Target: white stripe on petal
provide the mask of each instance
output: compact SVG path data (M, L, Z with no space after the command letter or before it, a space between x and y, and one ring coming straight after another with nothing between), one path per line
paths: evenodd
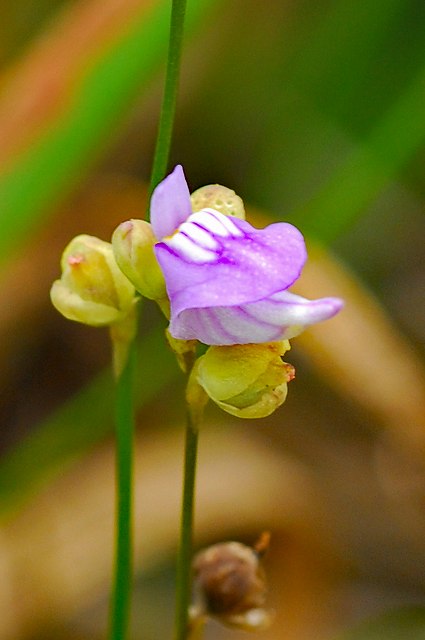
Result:
M240 230L234 223L230 217L223 214L213 209L205 209L211 215L212 215L221 222L221 223L227 230L231 235L235 237L239 237L243 235L243 234Z
M212 249L214 250L218 248L218 243L210 233L201 227L197 224L193 222L186 222L179 226L179 231L185 234L189 237L200 246L206 249Z
M196 222L213 235L221 237L239 237L243 235L242 233L229 217L222 214L212 209L204 209L193 214L188 218L188 222Z
M206 249L196 244L192 239L180 232L178 232L173 236L165 239L164 242L175 251L179 254L180 257L187 261L198 263L214 262L216 260L216 256L215 252Z

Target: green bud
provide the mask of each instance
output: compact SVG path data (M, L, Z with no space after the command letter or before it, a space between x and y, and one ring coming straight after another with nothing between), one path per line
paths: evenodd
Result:
M157 240L149 223L138 219L132 219L120 224L114 232L112 238L112 245L116 261L122 271L142 295L152 300L161 301L167 299L165 281L154 252L154 246Z
M281 356L290 348L288 341L270 343L223 346L211 346L206 353L197 360L191 375L217 405L230 414L245 418L261 418L269 415L285 401L287 393L287 384L294 376L294 367L282 361Z
M62 274L60 279L54 282L50 292L52 303L66 318L93 326L107 326L120 321L127 317L135 302L135 290L133 286L120 270L115 261L111 244L89 235L81 235L74 238L65 249L61 261Z
M216 184L203 186L191 194L191 201L193 213L205 208L212 208L220 212L225 215L236 217L240 219L245 219L245 213L243 201L234 191L226 187Z

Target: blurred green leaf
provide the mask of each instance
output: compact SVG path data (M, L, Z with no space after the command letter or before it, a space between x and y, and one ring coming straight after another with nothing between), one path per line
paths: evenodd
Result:
M329 243L339 235L357 216L362 214L368 206L395 177L425 141L425 120L423 116L423 107L425 99L425 67L423 67L414 82L376 126L366 140L359 144L358 148L341 168L337 170L327 184L313 199L294 214L294 218L306 234L319 238L322 242Z
M421 607L413 607L386 613L371 621L364 623L357 628L340 636L335 640L425 640L425 608Z
M2 231L0 235L0 256L3 261L8 251L25 240L34 229L34 224L49 212L101 155L112 141L135 99L141 95L165 58L168 40L170 13L170 2L165 0L147 15L143 14L110 46L81 70L80 77L73 87L73 95L62 114L10 163L0 176L0 224ZM188 3L187 22L187 32L193 32L207 11L218 0L198 0Z
M326 13L317 14L317 26L310 20L279 76L276 106L265 138L268 142L262 152L261 165L267 169L259 172L262 183L256 187L258 194L261 188L267 207L276 211L286 185L297 194L290 203L290 220L302 228L305 233L325 243L331 242L357 218L367 212L369 206L401 172L425 142L425 125L423 115L425 95L425 41L423 37L423 13L425 6L405 2L401 0L374 0L363 7L355 1L333 2ZM289 120L281 125L283 113Z
M368 212L370 206L393 181L404 177L403 172L425 141L423 106L425 98L425 41L423 34L424 5L402 0L373 0L364 6L353 0L340 1L314 3L300 2L273 9L267 21L258 9L241 17L234 47L225 31L216 65L204 86L189 107L187 131L196 130L203 143L209 171L225 184L230 184L248 200L298 225L307 234L327 243L332 241L357 219ZM188 141L187 160L188 174L201 184L208 172L193 157ZM227 101L215 100L225 85ZM248 52L243 45L245 41L253 44ZM180 144L191 138L183 134Z
M425 52L425 44L423 36L423 20L425 16L425 5L403 0L370 0L366 5L353 0L335 1L328 6L314 6L314 15L304 22L296 48L292 50L281 74L282 86L292 85L305 94L319 111L356 138L368 133L385 112L387 106L396 100L414 79L423 63Z

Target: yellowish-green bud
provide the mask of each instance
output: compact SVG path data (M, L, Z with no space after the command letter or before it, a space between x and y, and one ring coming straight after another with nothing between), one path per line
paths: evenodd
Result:
M193 212L199 211L205 208L212 208L220 212L225 215L236 217L240 219L245 219L245 213L243 201L232 189L217 184L203 186L191 194L191 202Z
M112 244L116 261L122 271L142 295L152 300L161 301L167 299L165 281L154 252L154 246L157 241L151 226L148 222L137 219L132 219L120 224L114 232L112 238Z
M205 391L212 400L221 408L232 415L245 418L261 418L269 415L285 401L287 393L287 384L294 376L294 367L282 361L281 356L290 348L288 341L268 343L210 347L205 354L198 359L192 371L190 385L194 384L193 377Z
M56 309L68 319L84 323L93 326L107 326L121 321L127 317L135 303L135 289L118 267L114 257L111 244L89 235L79 235L72 240L66 248L62 256L61 263L62 273L61 278L53 283L51 290L51 300Z

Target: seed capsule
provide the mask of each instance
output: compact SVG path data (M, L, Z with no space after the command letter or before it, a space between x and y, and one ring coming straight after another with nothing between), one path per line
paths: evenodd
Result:
M263 608L266 592L266 586L265 575L259 559L259 552L252 548L237 542L227 542L214 545L199 553L195 558L193 564L196 601L195 609L199 615L209 615L216 618L226 625L251 630L263 629L271 623L271 613Z

